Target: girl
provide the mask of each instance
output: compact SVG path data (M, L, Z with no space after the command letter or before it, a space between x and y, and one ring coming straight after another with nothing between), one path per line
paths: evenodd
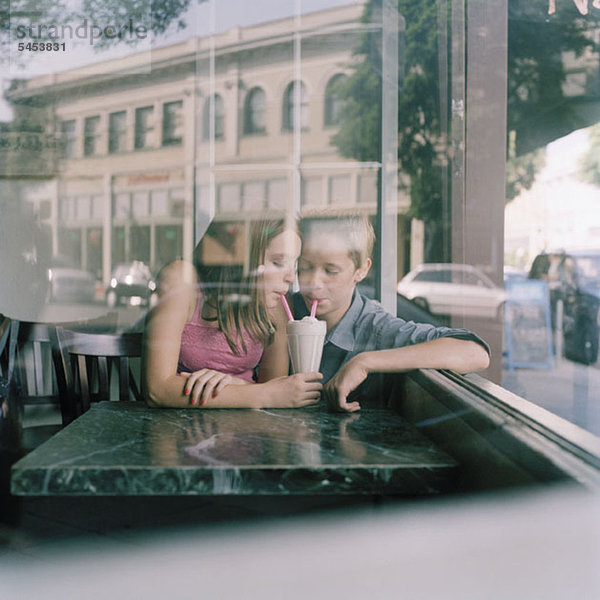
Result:
M150 313L147 329L143 379L147 401L151 406L221 408L270 408L301 407L316 403L320 399L320 373L307 373L288 376L288 359L285 329L285 315L280 302L280 295L286 293L295 276L295 264L300 252L300 238L294 230L285 228L283 221L264 221L254 225L251 230L249 265L245 274L239 266L211 266L201 259L202 246L198 246L195 255L196 267L184 261L177 261L164 268L160 278L160 302ZM226 233L219 224L213 223L204 237L227 239ZM253 382L253 371L259 365L258 383Z

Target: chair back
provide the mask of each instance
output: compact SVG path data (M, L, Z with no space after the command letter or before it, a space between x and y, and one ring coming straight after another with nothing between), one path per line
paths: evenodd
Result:
M66 421L59 395L52 357L50 333L54 325L43 323L20 321L18 325L10 397L14 411L18 414L20 449L28 451L34 448L60 430ZM4 357L0 357L2 376L6 377L7 372L6 361L7 352L5 347Z
M58 405L57 387L52 366L51 355L50 332L54 326L46 323L25 322L21 320L19 328L17 351L17 358L15 368L15 377L19 385L21 395L25 403L30 404L46 403L53 400Z
M92 402L111 399L111 384L115 375L118 382L118 399L122 401L132 399L141 400L138 384L132 372L132 359L139 359L142 354L143 333L121 333L111 334L74 331L57 326L55 330L55 341L54 345L55 361L59 366L57 373L58 386L66 405L65 409L71 420L90 408Z

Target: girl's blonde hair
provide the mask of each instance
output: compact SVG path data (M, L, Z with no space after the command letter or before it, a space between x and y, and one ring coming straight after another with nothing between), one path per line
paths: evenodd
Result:
M270 242L287 228L285 221L281 220L265 220L254 222L250 227L249 259L246 267L239 265L214 265L205 263L201 254L202 242L196 248L194 260L203 294L203 301L216 309L218 326L225 336L229 346L234 354L246 353L247 349L242 332L246 332L250 337L266 346L271 343L275 329L265 307L264 287L261 282L262 272L261 267L264 263L266 250ZM223 224L212 222L203 238L207 236L214 236L219 227L223 228ZM229 244L235 243L233 236Z
M348 254L357 269L365 265L366 260L372 257L375 238L373 226L366 216L358 213L336 216L327 211L323 211L314 216L302 218L299 224L300 234L303 241L313 235L334 236L338 239L342 239L348 248Z

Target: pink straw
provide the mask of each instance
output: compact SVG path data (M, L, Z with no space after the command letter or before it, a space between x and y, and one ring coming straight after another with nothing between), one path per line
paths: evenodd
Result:
M311 306L310 316L311 318L315 318L318 303L318 299L314 299Z
M280 294L280 297L289 320L294 322L294 318L288 303L284 294Z

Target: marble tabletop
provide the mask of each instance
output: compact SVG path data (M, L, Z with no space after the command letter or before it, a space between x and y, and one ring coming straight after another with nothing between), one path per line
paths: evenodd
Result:
M101 402L13 466L10 489L16 495L171 495L276 494L395 494L409 496L440 493L453 484L457 462L438 449L415 427L404 421L398 414L386 409L367 409L351 414L332 414L322 408L263 410L237 410L155 409L136 402Z

